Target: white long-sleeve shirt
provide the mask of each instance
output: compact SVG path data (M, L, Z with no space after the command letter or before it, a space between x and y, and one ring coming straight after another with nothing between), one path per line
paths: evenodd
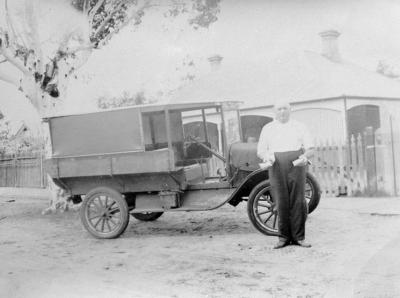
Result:
M304 124L295 120L290 120L284 124L276 120L275 120L265 125L262 130L260 136L257 149L257 154L261 159L266 160L269 155L273 153L280 152L295 151L302 148L307 149L314 147L310 133Z

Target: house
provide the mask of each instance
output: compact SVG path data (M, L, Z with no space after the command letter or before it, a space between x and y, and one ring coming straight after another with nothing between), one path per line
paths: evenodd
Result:
M33 145L32 141L33 141L34 137L31 131L24 121L20 120L11 120L6 117L0 112L0 136L2 140L0 147L2 153L16 153L16 151L24 147Z
M211 58L211 63L220 65L206 76L198 79L176 91L170 99L174 102L186 101L235 100L244 102L241 108L241 124L243 139L247 141L257 141L262 127L273 118L273 103L279 100L292 102L292 117L305 123L317 140L332 140L337 143L349 142L352 135L356 137L363 134L368 126L379 135L379 146L384 147L380 149L380 160L386 165L380 166L382 178L393 182L389 193L400 193L400 176L395 174L400 172L400 138L400 83L375 72L371 72L344 59L339 50L338 42L340 34L337 30L327 30L320 33L322 48L321 52L305 51L293 51L283 54L278 58L271 61L259 61L257 65L235 66L224 66L221 59Z

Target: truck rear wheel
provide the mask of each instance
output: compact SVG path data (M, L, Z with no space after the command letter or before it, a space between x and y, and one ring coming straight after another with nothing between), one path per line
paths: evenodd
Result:
M278 224L279 218L276 204L271 195L271 187L268 179L256 185L249 196L247 207L248 215L250 220L257 230L264 234L271 236L278 236ZM309 173L306 174L305 197L308 207L308 212L309 214L317 208L320 200L320 188L315 178Z
M320 187L316 179L312 174L308 173L307 174L306 179L305 192L305 196L308 206L308 212L309 214L313 212L317 207L320 201L321 191L320 192Z
M132 216L136 219L142 221L153 221L159 218L163 213L164 212L144 212L142 213L131 213Z
M90 191L85 197L80 210L80 215L82 223L88 232L96 238L107 239L117 238L124 232L129 222L129 213L126 201L121 194L113 189L106 187L99 187Z

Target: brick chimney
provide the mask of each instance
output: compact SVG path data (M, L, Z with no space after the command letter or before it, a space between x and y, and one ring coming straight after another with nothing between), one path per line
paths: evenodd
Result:
M223 59L223 57L219 55L213 55L208 58L208 60L210 63L210 64L212 71L215 71L219 69L221 64L221 62Z
M319 33L321 37L322 45L322 52L321 54L333 62L341 62L341 57L339 52L338 43L338 37L340 36L340 32L339 32L335 30L326 30Z

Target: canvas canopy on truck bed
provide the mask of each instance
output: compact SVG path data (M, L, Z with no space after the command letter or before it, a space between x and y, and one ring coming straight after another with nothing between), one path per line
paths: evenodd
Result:
M49 123L52 146L52 157L64 157L94 155L107 154L113 153L145 151L145 137L143 134L143 124L142 113L148 113L182 111L199 109L216 108L220 106L220 103L192 103L153 105L144 105L113 109L95 112L61 116L50 117L43 119Z
M53 153L53 157L76 156L135 151L143 151L143 145L141 129L140 111L137 109L120 110L60 117L53 118L49 121L51 136Z
M46 160L46 168L51 177L56 179L78 177L92 177L151 173L166 173L180 171L186 161L183 155L184 139L182 121L182 113L186 111L190 113L207 109L213 109L218 110L224 104L216 102L206 103L191 103L142 105L70 115L64 115L45 118L49 125L52 147L52 157Z

